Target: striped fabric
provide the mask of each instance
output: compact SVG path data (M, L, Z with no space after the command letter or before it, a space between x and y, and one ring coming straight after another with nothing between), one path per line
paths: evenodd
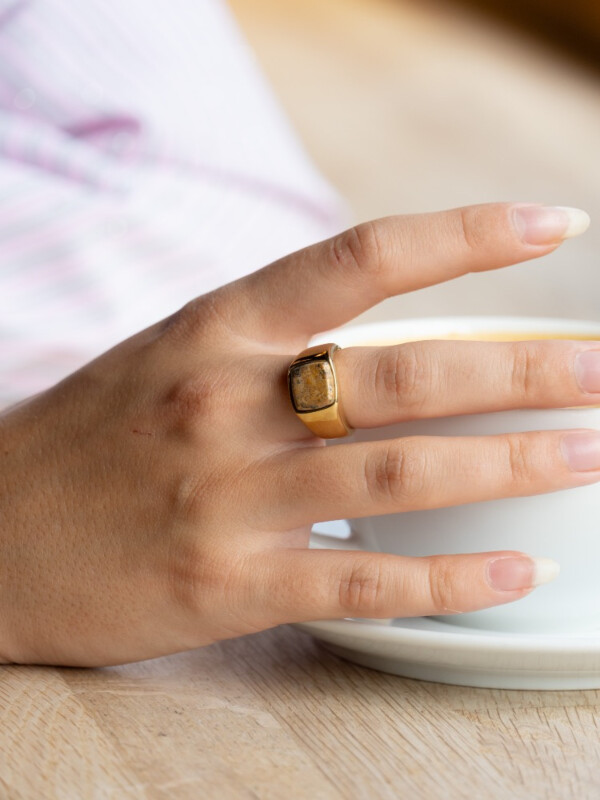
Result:
M3 406L44 388L114 343L176 309L188 299L257 268L276 257L329 235L342 226L344 212L336 196L308 161L263 80L226 7L214 0L0 0L0 402Z

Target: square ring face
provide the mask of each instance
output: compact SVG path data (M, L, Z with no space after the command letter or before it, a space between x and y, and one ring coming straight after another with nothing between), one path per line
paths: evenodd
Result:
M295 364L290 370L290 383L292 399L294 407L297 412L308 412L327 408L335 403L335 382L331 367L328 361L317 360L304 363Z

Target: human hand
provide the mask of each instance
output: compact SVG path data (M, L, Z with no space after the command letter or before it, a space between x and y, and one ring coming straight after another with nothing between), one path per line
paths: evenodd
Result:
M339 443L325 448L293 414L286 386L287 366L313 333L340 325L387 296L547 254L576 229L565 212L527 206L520 218L511 204L490 204L435 214L389 218L360 226L286 258L186 305L183 309L117 346L52 388L5 412L1 418L0 651L6 661L71 665L107 665L149 658L295 621L345 617L412 616L474 610L519 599L530 592L536 580L536 561L513 551L416 558L371 553L308 550L312 522L458 504L501 497L542 493L600 480L599 440L568 454L569 431L549 431L466 438L413 437L373 443ZM551 341L496 343L433 341L380 348L350 348L337 352L336 364L348 422L354 427L382 426L406 419L512 408L598 404L599 381L580 388L575 371L575 354L594 348L591 342ZM468 481L452 467L457 459L471 467ZM515 555L499 567L497 557Z

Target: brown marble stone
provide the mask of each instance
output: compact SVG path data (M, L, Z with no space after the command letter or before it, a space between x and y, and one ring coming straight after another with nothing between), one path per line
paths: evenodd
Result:
M297 411L303 412L318 410L332 405L335 399L334 380L330 365L325 361L315 361L296 365L290 371L290 380L294 405Z

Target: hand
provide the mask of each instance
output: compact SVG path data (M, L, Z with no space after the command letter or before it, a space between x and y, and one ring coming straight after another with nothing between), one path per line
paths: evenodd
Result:
M132 337L49 390L7 411L1 419L0 650L7 661L83 665L107 665L154 657L294 621L332 618L409 616L473 610L522 598L535 584L535 564L528 556L510 552L414 558L368 553L307 550L313 521L449 505L574 487L600 479L597 446L566 457L569 433L557 431L465 438L416 437L373 443L339 443L325 448L292 413L285 380L288 364L314 333L339 325L388 296L550 253L571 230L565 212L528 207L519 218L513 205L495 204L419 216L394 217L365 224L288 257L186 305L179 312ZM347 348L338 353L337 364L348 421L354 427L378 426L410 418L512 408L598 404L598 395L581 390L574 369L574 355L591 347L591 342L548 341L499 343L432 341L384 348ZM452 469L457 459L470 466L467 482ZM508 572L498 568L497 556L511 555Z

